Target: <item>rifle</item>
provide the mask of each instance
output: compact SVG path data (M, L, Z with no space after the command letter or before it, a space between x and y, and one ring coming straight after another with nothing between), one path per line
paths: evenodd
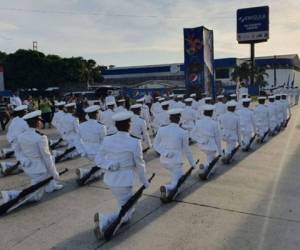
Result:
M59 140L51 145L49 145L50 149L53 150L57 147L56 146L60 144L63 140L61 137Z
M20 161L19 161L17 162L16 163L16 164L9 168L3 173L5 175L3 176L11 175L13 171L15 171L18 167L20 165Z
M179 187L184 183L187 178L191 173L193 171L194 167L190 167L186 173L182 176L180 178L177 183L176 187L172 190L169 192L168 199L169 200L171 201L174 197L178 191ZM199 162L199 160L197 160L195 165L197 165Z
M55 158L55 163L57 163L62 160L64 156L73 151L77 148L73 147L72 147L70 148L65 150L65 152Z
M9 212L13 210L11 208L15 206L21 199L26 198L26 196L36 191L47 184L54 178L51 176L47 178L46 179L26 188L23 190L21 192L17 197L5 203L0 206L0 215L4 215L4 214ZM68 171L68 169L65 169L58 174L61 175L62 175Z
M77 182L79 186L83 186L88 179L95 173L101 169L101 168L97 166L93 166L90 171L90 172L80 179L77 180Z
M266 133L265 133L260 141L261 144L262 142L263 144L264 140L268 134L269 132L269 130L267 130Z
M283 127L286 128L291 118L291 114L288 119L286 121Z
M127 213L134 205L142 195L143 192L145 188L144 184L143 186L138 189L136 193L132 195L126 203L122 206L117 218L110 224L104 232L104 239L108 241L113 236L120 226L123 218ZM151 182L155 175L155 173L154 172L148 181Z
M249 151L249 150L251 146L251 145L255 139L256 135L255 133L254 135L250 140L248 144L244 150L245 151Z
M230 157L228 157L224 159L222 159L223 163L225 164L229 164L234 155L238 150L240 147L240 143L238 146L233 149L229 156Z
M218 155L218 156L214 158L214 159L209 165L207 169L204 174L199 174L199 177L203 180L207 180L209 177L211 171L214 166L218 161L221 156L222 155Z

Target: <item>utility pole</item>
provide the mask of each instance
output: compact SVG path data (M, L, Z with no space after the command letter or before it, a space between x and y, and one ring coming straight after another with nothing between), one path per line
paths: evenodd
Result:
M275 54L274 59L273 65L274 73L274 87L276 87L277 83L277 73L276 68L277 70L276 66L277 68L277 58Z
M251 61L251 71L250 82L251 86L254 86L254 76L255 60L255 43L252 42L250 45Z
M38 50L38 42L37 41L33 41L33 50L36 51Z

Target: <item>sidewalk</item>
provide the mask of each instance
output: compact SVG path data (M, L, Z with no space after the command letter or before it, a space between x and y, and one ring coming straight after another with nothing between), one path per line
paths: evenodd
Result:
M261 146L254 143L254 150L248 154L240 151L236 154L234 163L228 166L220 164L217 173L211 181L205 182L199 180L197 170L193 173L175 202L165 205L161 204L159 197L159 186L169 180L168 173L160 167L158 158L152 152L146 157L148 174L157 173L150 187L145 193L138 204L132 223L121 228L117 236L109 242L98 242L95 238L93 232L93 216L96 211L108 211L116 205L109 190L100 182L94 183L86 187L78 188L75 182L75 168L88 164L86 159L78 159L58 164L59 170L66 167L71 170L62 178L66 187L63 190L45 197L42 202L28 206L4 217L0 218L0 249L40 250L45 249L123 249L147 250L152 249L202 249L206 250L215 249L230 249L242 250L247 249L300 250L300 164L300 127L299 106L293 109L293 116L287 129ZM24 175L1 178L0 183L0 190L27 185L28 181ZM202 158L196 145L192 146L195 159ZM5 144L2 135L0 141L1 146Z

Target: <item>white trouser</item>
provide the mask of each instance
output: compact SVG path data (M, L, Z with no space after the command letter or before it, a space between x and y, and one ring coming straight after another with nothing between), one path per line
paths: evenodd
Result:
M121 208L129 199L132 195L132 187L115 187L109 186L109 187L117 201L117 209L115 212L105 213L101 214L100 221L100 226L102 230L103 230L114 221L117 217L119 213ZM126 215L123 219L123 223L124 223L128 222L131 218L134 211L133 207Z
M180 177L184 174L183 171L182 164L168 164L162 163L163 167L165 167L171 174L171 180L168 184L164 185L166 187L167 191L169 191L173 190L176 186Z
M241 131L240 136L241 134L241 144L243 145L240 145L244 148L247 147L247 146L249 143L252 137L252 131Z
M80 172L80 176L79 177L80 179L87 175L92 169L94 167L86 167L84 168L79 168ZM103 175L104 171L105 170L100 169L94 173L89 179L89 180L93 180L97 178L99 178Z
M274 131L277 126L276 121L270 121L270 130L273 131Z
M261 138L262 138L266 132L267 132L268 128L264 126L257 126L256 131L256 132L260 139Z
M225 157L229 156L231 153L235 148L237 144L237 140L228 139L224 139L225 143L226 143L225 150Z

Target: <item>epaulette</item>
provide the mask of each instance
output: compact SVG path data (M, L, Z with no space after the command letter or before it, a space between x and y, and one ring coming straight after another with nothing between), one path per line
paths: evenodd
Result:
M140 140L142 139L138 137L131 134L130 135L130 136L136 139Z
M117 134L115 133L111 134L105 136L111 136Z
M100 123L98 124L105 125L99 121L96 122Z
M164 124L159 127L164 127L168 126L168 124Z

